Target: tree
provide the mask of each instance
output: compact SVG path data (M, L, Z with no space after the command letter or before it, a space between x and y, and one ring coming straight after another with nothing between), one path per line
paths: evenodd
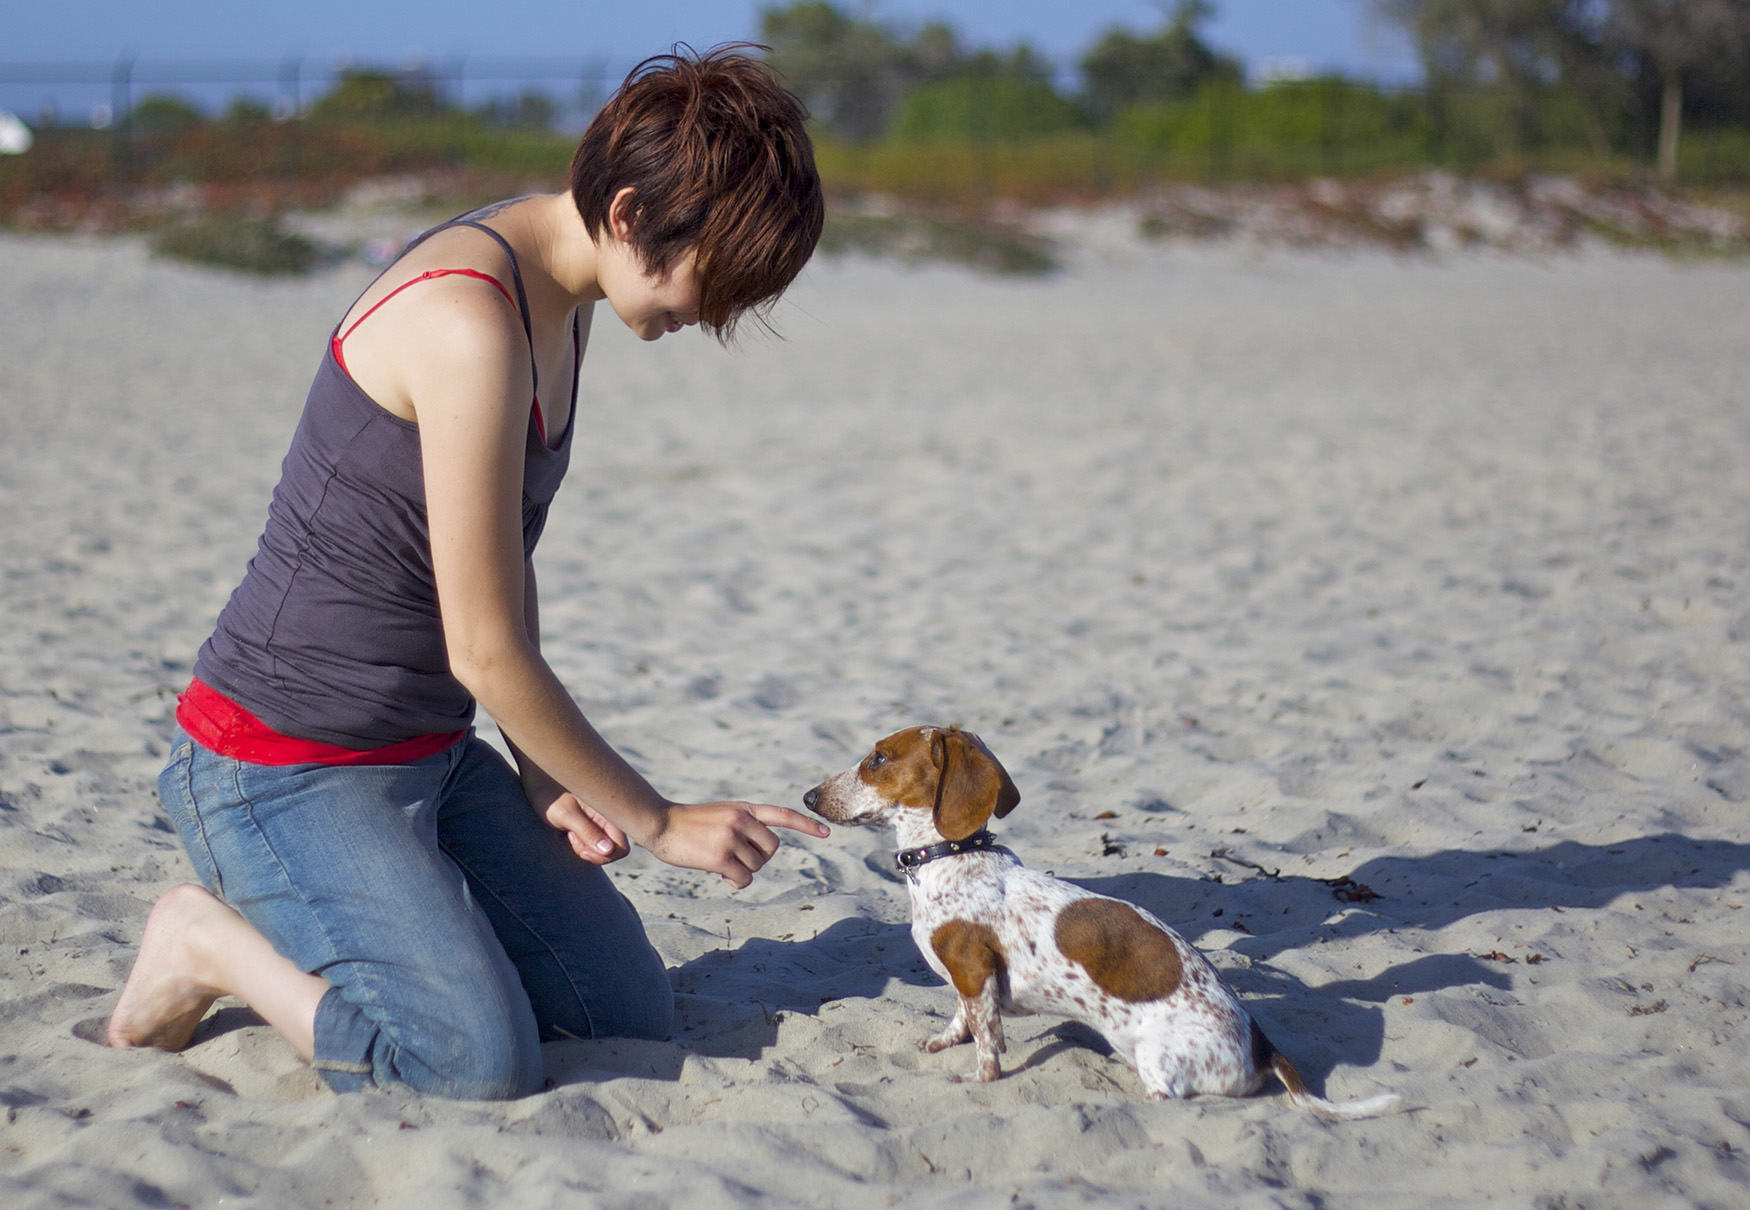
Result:
M223 116L223 121L234 126L262 125L273 120L273 111L265 104L256 98L245 95L235 98L227 108Z
M883 24L851 16L825 0L807 0L781 8L763 8L760 14L760 37L771 49L769 60L791 90L801 98L815 119L839 137L862 142L883 134L891 111L907 84L907 51L899 35ZM951 30L933 33L932 50L942 53L940 33L946 32L946 50L956 55Z
M1205 83L1222 81L1238 83L1243 73L1237 60L1214 51L1201 37L1196 28L1214 14L1213 5L1202 0L1179 0L1165 27L1153 35L1138 35L1123 29L1110 29L1078 62L1084 78L1084 103L1092 119L1103 124L1122 108L1191 97Z
M557 107L551 96L536 90L526 90L514 98L493 98L476 110L476 116L484 125L504 128L546 131L552 128L557 112Z
M1725 66L1740 67L1750 56L1750 0L1611 0L1603 25L1608 42L1621 49L1631 61L1657 75L1660 97L1658 168L1660 178L1668 182L1676 179L1686 79Z
M1052 86L1050 65L1023 42L1007 54L987 48L944 64L908 92L892 124L892 134L901 139L919 141L943 139L981 142L1018 140L1060 133L1084 125L1080 112Z
M1387 19L1404 27L1415 41L1429 85L1436 88L1458 84L1494 83L1504 91L1511 119L1501 130L1503 152L1513 154L1536 135L1535 102L1539 88L1584 70L1579 65L1594 54L1587 29L1595 5L1588 0L1373 0L1373 7ZM1595 150L1603 151L1601 125L1593 120Z
M770 48L770 63L809 108L811 115L836 136L853 141L870 141L897 130L907 138L1005 137L1062 129L1077 123L1075 109L1052 89L1050 64L1024 43L1008 51L964 48L952 26L934 21L909 30L848 13L825 0L804 0L784 8L762 9L760 35Z
M151 137L173 139L201 126L206 121L200 110L191 103L173 94L156 93L143 99L132 108L129 118L136 132Z
M379 70L359 69L342 72L333 89L318 100L311 113L314 118L361 122L435 119L446 111L432 76L419 70L395 73Z
M1716 104L1750 110L1750 88L1743 66L1750 57L1750 0L1369 0L1375 10L1410 33L1416 42L1430 86L1493 82L1505 90L1514 118L1503 131L1510 152L1535 131L1533 102L1540 88L1559 82L1581 103L1595 151L1608 151L1605 114L1624 112L1649 85L1654 90L1659 113L1659 172L1667 181L1675 176L1681 124L1691 81L1701 84Z

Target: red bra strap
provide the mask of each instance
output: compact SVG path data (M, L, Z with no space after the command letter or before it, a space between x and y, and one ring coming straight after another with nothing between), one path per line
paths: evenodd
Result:
M343 371L347 369L342 350L342 342L379 308L402 291L414 285L429 279L450 275L461 275L492 283L514 308L516 302L501 281L487 274L470 268L450 268L427 271L413 278L394 289L373 305L343 332L337 332L330 344L336 360Z

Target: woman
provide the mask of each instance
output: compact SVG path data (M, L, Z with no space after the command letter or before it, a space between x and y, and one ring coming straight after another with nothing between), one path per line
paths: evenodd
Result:
M645 341L697 323L724 339L749 311L761 316L800 271L819 237L823 204L801 107L760 62L727 48L647 60L589 125L573 161L569 192L500 203L429 231L366 291L335 330L286 460L258 553L197 660L159 792L206 887L175 886L156 903L107 1033L112 1046L183 1047L216 996L237 995L291 1042L336 1091L397 1082L451 1098L511 1098L541 1087L541 1037L667 1036L673 1017L667 977L634 912L600 868L640 844L666 863L715 872L740 889L778 848L774 826L825 836L824 827L787 808L738 802L679 805L665 800L594 731L541 656L532 553L573 444L576 383L595 302L604 301ZM494 717L517 757L515 771L469 730L476 701Z

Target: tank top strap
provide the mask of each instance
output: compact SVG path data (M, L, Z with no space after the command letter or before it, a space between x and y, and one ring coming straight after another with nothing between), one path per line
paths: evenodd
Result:
M527 338L530 344L531 360L533 355L532 319L518 260L509 242L499 232L475 220L464 217L450 221L442 226L466 226L482 231L495 241L503 250L509 263L516 294L516 301Z
M465 226L482 231L499 245L508 259L515 291L515 301L529 346L534 392L538 396L539 380L534 349L531 314L517 256L508 241L498 232L483 223L464 215L443 222L423 232L407 244L396 259L398 261L427 240L440 232L456 226Z

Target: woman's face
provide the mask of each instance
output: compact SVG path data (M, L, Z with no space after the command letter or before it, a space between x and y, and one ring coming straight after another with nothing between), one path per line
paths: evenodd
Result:
M629 245L617 243L612 246L600 277L601 286L617 315L643 341L653 341L699 322L700 288L697 277L695 254L688 252L677 259L666 275L653 275L647 272Z

